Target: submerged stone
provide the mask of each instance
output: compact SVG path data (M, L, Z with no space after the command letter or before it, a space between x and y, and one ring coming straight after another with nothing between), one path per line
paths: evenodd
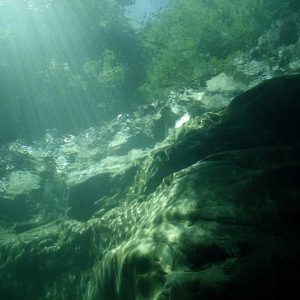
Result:
M75 299L134 300L167 299L171 300L194 299L286 299L287 291L296 294L299 283L299 233L300 207L299 203L300 155L298 127L300 129L300 75L273 78L236 97L225 109L193 118L175 131L164 141L140 156L107 158L94 165L94 171L78 180L76 171L70 172L68 182L70 193L68 205L69 215L39 227L18 231L0 226L0 296L4 299Z

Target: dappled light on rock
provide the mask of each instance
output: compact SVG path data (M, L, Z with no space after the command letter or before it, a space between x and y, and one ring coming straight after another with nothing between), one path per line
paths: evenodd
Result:
M300 170L300 39L299 5L293 0L190 0L154 1L146 7L145 0L96 0L0 1L0 300L208 300L282 300L298 293L299 280Z
M299 211L299 139L296 133L300 115L299 94L299 76L288 76L270 80L235 98L227 108L209 122L192 123L182 127L180 133L175 134L172 142L168 139L151 150L143 151L132 150L127 156L105 157L79 180L72 172L54 180L65 181L65 213L55 211L60 218L50 222L38 224L29 219L12 227L13 216L3 224L1 244L1 280L6 283L0 293L13 293L8 279L21 275L25 278L14 283L20 292L14 291L16 300L22 294L24 299L43 297L44 283L47 287L47 298L86 299L200 299L214 299L255 297L261 299L271 295L273 299L281 299L287 288L297 287L296 270L300 263L296 260ZM37 188L34 175L27 173L18 173L20 180L28 182L22 191L15 185L15 193L18 197L17 205L29 193ZM6 208L6 199L1 198L1 211ZM46 192L45 181L39 188ZM17 210L12 201L9 209Z

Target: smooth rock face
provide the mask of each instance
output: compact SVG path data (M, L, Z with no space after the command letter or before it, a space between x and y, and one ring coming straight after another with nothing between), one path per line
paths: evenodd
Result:
M289 293L296 293L300 284L298 275L300 246L299 240L300 200L300 138L298 132L300 125L300 75L275 78L265 82L235 98L228 107L217 113L208 113L190 120L147 154L114 171L98 173L70 186L72 195L69 204L69 215L48 224L18 233L10 228L0 227L0 299L72 299L135 300L246 299L287 299ZM81 210L79 205L84 205L85 192L90 200L87 211ZM102 197L99 206L93 204L98 194ZM100 182L103 188L96 186Z
M300 92L299 81L299 75L285 77L280 77L265 82L235 98L229 106L223 111L216 114L208 113L197 119L197 118L184 128L172 139L175 143L157 150L153 154L151 161L147 161L147 171L144 175L147 179L142 182L140 186L144 185L144 192L148 193L155 190L165 177L190 165L208 156L219 152L237 149L244 149L256 147L262 147L280 144L296 143L299 141L298 128L300 128L300 121L299 117L300 113L299 96ZM143 168L140 172L144 172Z

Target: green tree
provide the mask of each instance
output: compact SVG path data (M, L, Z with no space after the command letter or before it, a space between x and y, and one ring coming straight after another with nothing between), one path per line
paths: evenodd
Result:
M116 114L121 110L128 107L140 99L136 90L143 77L143 64L139 62L140 51L139 42L134 31L125 15L124 6L134 1L128 0L1 0L0 5L0 73L1 82L0 101L1 114L0 122L1 128L14 128L12 136L23 135L34 136L41 133L47 128L55 127L63 131L75 130L100 123ZM96 73L92 70L94 64L98 69Z
M239 50L244 50L254 45L259 36L270 24L275 17L282 12L288 14L288 1L274 0L234 0L230 1L224 0L173 0L166 11L149 21L139 35L143 44L151 59L147 65L147 82L142 86L142 90L150 97L168 92L170 90L192 85L195 81L200 80L209 74L213 74L218 71L220 66L224 67L231 54Z

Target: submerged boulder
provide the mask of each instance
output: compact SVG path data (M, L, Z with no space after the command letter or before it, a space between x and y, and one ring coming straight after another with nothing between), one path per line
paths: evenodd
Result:
M299 83L300 77L298 74L293 76L279 77L265 82L249 90L235 98L228 107L218 113L207 113L202 116L191 121L168 139L168 143L154 150L150 158L144 164L144 168L141 168L139 178L141 179L137 184L139 189L146 193L154 191L159 185L165 177L186 167L208 156L219 152L237 149L245 149L255 147L263 147L280 144L284 145L299 142L298 128L300 128L300 100L299 102L300 88Z
M267 297L274 299L283 299L287 289L292 290L297 288L297 254L300 249L297 240L299 232L299 189L300 167L298 158L299 148L275 146L265 148L241 150L220 153L206 158L191 166L174 174L164 181L155 193L149 196L145 202L139 205L140 215L138 225L131 237L104 257L102 263L94 266L94 278L87 287L92 299L169 299L263 299ZM125 225L127 219L121 213L128 214L137 204L129 203L118 213Z
M69 172L69 217L63 216L54 222L20 233L0 227L0 296L4 299L83 299L162 300L203 299L207 300L230 299L285 299L287 291L296 293L299 283L298 270L300 266L299 254L300 186L300 137L298 133L300 126L300 75L273 78L238 96L223 110L196 117L188 121L161 143L141 156L114 169L112 159L103 173L103 160L100 172L95 165L95 173L91 173L80 180L76 180L76 172ZM87 198L87 213L83 210L84 219L80 213L85 204ZM101 203L94 205L98 197Z
M105 299L249 299L284 299L287 290L296 292L299 281L297 274L298 267L299 238L300 190L298 184L300 177L299 135L298 134L300 110L300 76L274 78L239 96L220 114L202 118L199 122L187 124L171 143L154 151L149 159L145 161L137 177L136 192L147 196L142 203L128 202L121 210L126 213L138 205L141 219L137 218L138 226L128 240L105 257L102 264L94 267L95 280L90 283L88 290L93 291L91 299L95 299L99 296ZM112 284L111 267L118 274L113 288L106 288ZM136 262L142 260L147 266L147 271L137 267ZM162 243L168 249L157 255Z
M6 181L2 182L2 187L0 191L0 220L11 222L21 221L28 218L34 213L36 209L35 204L40 201L41 195L40 177L27 171L12 171L9 175Z

